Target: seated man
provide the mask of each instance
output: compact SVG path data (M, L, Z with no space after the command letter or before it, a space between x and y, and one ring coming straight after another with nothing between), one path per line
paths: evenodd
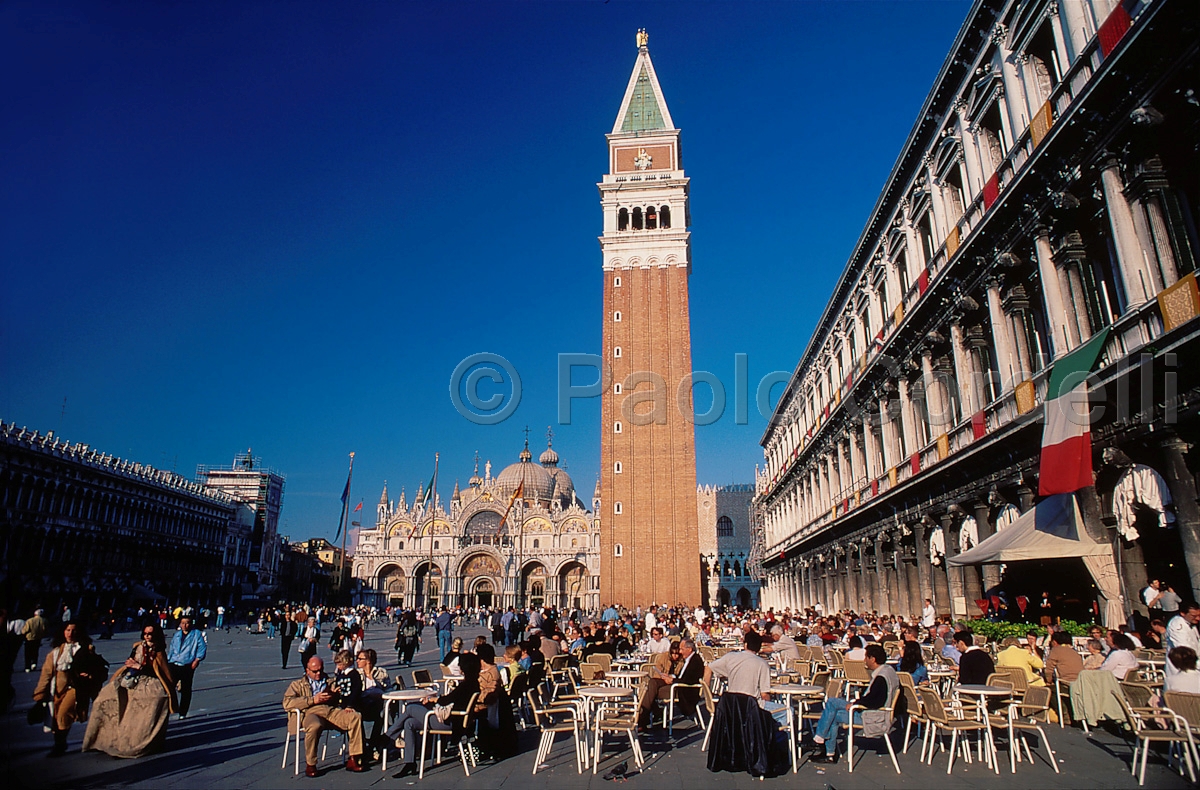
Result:
M704 663L700 656L696 654L694 642L689 639L682 639L677 643L673 643L667 653L657 654L653 657L653 671L643 687L640 703L639 728L645 728L650 722L653 705L656 700L666 702L670 697L670 686L674 684L694 685L700 682L704 672ZM681 702L684 712L691 716L694 712L699 698L697 689L687 689L677 692L676 699Z
M1059 680L1068 685L1074 682L1083 668L1083 659L1074 649L1072 636L1064 631L1058 631L1051 635L1052 646L1047 654L1044 671L1046 683L1052 682L1056 671Z
M784 627L780 623L771 627L770 633L773 639L772 654L778 657L781 667L786 667L788 661L800 659L799 650L794 638L787 634Z
M653 655L664 654L668 653L672 646L671 640L665 637L662 628L657 626L651 629L650 636L647 645L647 652Z
M871 682L866 692L858 698L857 704L876 711L888 705L899 688L900 681L897 673L887 662L886 650L879 643L871 643L864 650L866 667L871 673ZM849 723L848 703L844 698L834 697L825 702L822 715L815 727L813 739L817 745L810 757L811 762L836 763L838 758L836 748L839 725ZM855 723L862 724L862 712L855 712Z
M305 676L292 682L285 693L282 705L289 714L289 733L295 733L295 721L292 717L292 711L303 711L302 724L305 734L306 777L317 777L316 766L318 758L321 731L333 729L347 733L350 753L345 765L347 771L360 772L366 770L361 764L364 747L361 715L355 710L335 707L336 696L325 673L322 659L315 656L306 661Z
M985 685L989 676L995 672L995 665L990 655L980 647L975 645L973 634L967 630L956 632L953 638L955 647L960 653L958 683L962 685Z

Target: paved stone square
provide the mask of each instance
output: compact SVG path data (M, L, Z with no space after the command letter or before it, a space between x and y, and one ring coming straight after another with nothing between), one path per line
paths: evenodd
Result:
M46 759L51 743L40 727L24 724L36 674L16 673L17 705L0 719L0 743L6 787L272 788L281 787L348 788L416 786L416 778L394 779L400 767L392 761L386 774L375 764L364 774L345 773L332 755L323 763L320 777L311 780L280 768L286 719L280 703L287 683L300 675L297 656L291 656L287 672L280 669L279 641L241 631L209 631L209 655L197 673L192 711L186 720L171 719L166 752L136 760L121 760L99 753L79 754L84 727L76 724L70 735L71 754L59 759ZM804 763L797 774L759 782L744 774L711 774L706 768L700 733L683 724L672 747L657 731L642 741L648 765L641 774L615 784L664 790L683 788L837 787L904 788L956 787L1063 788L1132 788L1138 785L1129 772L1130 744L1102 730L1089 740L1079 730L1052 728L1049 734L1063 773L1055 775L1039 753L1035 765L1019 764L1015 777L1007 771L1007 754L1002 747L999 777L979 764L956 763L952 779L945 775L946 756L940 753L933 766L918 764L916 746L906 755L898 755L903 774L897 777L887 757L865 751L851 776L844 760L828 768ZM433 788L552 787L558 788L609 787L602 774L631 756L618 752L615 737L597 775L577 775L569 743L560 735L547 770L530 776L537 737L531 730L521 735L521 754L503 763L481 767L466 779L457 762L449 762L427 773L423 785ZM376 649L391 673L395 674L394 633L385 623L368 630L367 645ZM1186 781L1154 759L1147 767L1146 787L1186 787ZM96 644L100 652L114 665L122 660L136 636L130 632ZM426 637L416 667L435 667L436 643ZM481 629L463 628L457 632L469 643Z

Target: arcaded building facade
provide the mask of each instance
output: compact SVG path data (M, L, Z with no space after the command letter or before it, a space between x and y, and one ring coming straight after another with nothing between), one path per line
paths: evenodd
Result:
M1195 278L1200 178L1196 6L1184 0L1118 3L1114 0L981 0L972 6L762 439L765 463L756 480L755 509L763 520L764 605L846 607L913 614L931 597L940 611L971 615L1021 564L956 567L949 561L1037 505L1040 446L1048 376L1054 364L1100 332L1107 334L1090 386L1094 484L1075 494L1087 539L1112 549L1085 561L1096 612L1109 622L1128 615L1148 578L1163 578L1184 595L1200 593L1200 518L1196 503L1198 373L1200 299ZM1032 581L1023 593L1034 597L1055 578Z

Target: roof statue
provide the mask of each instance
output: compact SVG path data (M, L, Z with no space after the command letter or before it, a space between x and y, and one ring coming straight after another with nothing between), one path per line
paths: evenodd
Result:
M642 28L637 31L636 40L639 49L647 47L648 43L648 34L644 28Z

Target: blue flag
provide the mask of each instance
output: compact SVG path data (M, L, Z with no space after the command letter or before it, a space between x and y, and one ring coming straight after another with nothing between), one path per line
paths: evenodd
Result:
M1035 530L1069 540L1079 540L1078 526L1075 517L1074 494L1058 494L1047 497L1037 504L1035 508Z

